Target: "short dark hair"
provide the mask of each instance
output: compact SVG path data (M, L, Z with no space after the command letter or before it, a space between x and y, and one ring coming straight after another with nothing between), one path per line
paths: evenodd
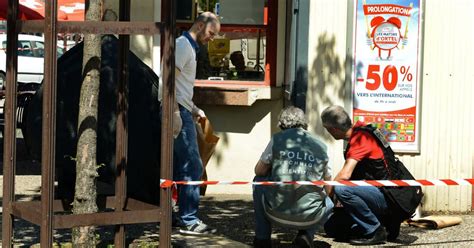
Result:
M300 128L307 129L308 123L307 125L307 120L304 111L301 109L293 106L289 106L289 107L284 108L281 112L279 116L278 126L283 130L285 129L296 128Z

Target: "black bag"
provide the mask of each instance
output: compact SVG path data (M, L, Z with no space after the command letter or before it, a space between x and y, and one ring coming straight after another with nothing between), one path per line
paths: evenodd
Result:
M400 221L411 218L415 212L422 199L423 195L422 190L420 186L408 186L404 187L383 187L382 190L393 214L398 217ZM389 169L393 172L398 170L398 171L393 178L386 178L389 179L400 179L413 180L415 179L402 162L395 157L393 164L387 161L389 165Z
M398 187L382 187L382 191L386 199L393 218L397 218L401 221L411 218L414 214L423 197L421 186L400 186ZM401 161L398 159L380 131L369 125L370 126L360 127L360 129L367 131L376 138L377 142L383 151L385 161L387 165L388 172L386 178L382 178L385 180L415 180L413 176Z

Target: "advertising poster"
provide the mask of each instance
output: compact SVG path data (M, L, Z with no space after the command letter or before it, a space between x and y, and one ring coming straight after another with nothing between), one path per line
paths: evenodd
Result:
M419 100L421 45L421 0L357 0L355 14L354 50L353 101L353 120L371 124L381 129L392 148L395 152L414 153L419 152Z

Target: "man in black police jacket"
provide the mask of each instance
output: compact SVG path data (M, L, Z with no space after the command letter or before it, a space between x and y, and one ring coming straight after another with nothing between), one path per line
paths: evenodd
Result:
M337 211L326 224L325 228L328 235L336 238L347 239L354 245L372 245L384 243L387 239L392 240L398 237L401 222L412 214L421 200L421 187L383 187L379 188L372 186L357 187L341 186L335 186L333 191L338 201L342 204L343 210ZM321 115L323 126L336 140L343 139L348 142L344 152L345 164L333 180L376 180L399 179L413 179L410 173L396 157L380 131L369 126L364 126L363 122L358 122L353 125L350 117L341 106L332 106L325 109Z

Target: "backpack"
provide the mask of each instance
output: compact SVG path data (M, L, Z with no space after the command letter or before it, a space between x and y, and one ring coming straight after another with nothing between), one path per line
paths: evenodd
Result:
M385 197L390 209L392 217L398 218L401 221L411 218L414 214L423 197L421 186L398 186L396 187L380 187ZM385 163L386 163L388 172L386 177L382 180L414 180L414 177L400 160L396 156L382 133L377 129L369 125L367 126L357 128L363 130L364 130L371 134L376 139L379 146L383 151Z

